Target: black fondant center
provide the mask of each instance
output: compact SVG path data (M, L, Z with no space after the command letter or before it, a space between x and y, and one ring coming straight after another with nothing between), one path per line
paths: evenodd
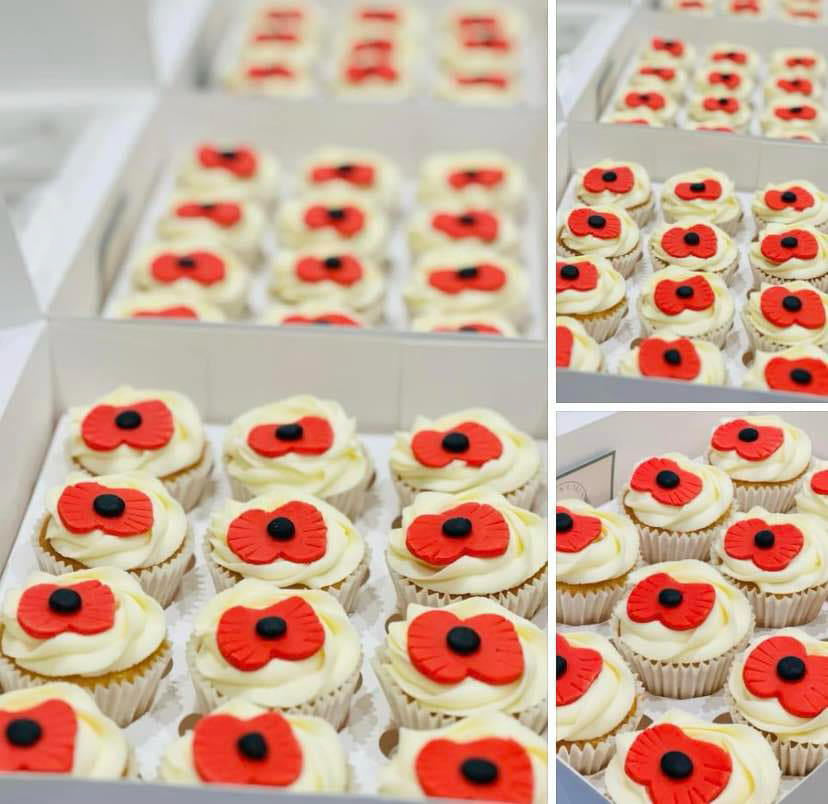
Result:
M475 279L479 273L479 269L475 266L467 266L469 267L460 268L456 273L457 277L461 279Z
M191 257L181 257L177 259L177 264L179 268L187 269L196 268L196 260Z
M346 213L345 209L341 208L332 208L328 210L328 215L330 219L335 220L341 220L345 218Z
M267 532L272 538L278 541L286 541L292 539L295 534L295 527L292 521L285 517L276 517L269 522L267 526Z
M18 718L10 721L7 725L5 732L6 738L8 742L17 747L30 747L39 741L42 735L42 729L39 723L29 718Z
M463 655L469 655L476 652L480 648L481 640L479 635L472 628L465 626L456 626L449 630L446 636L446 642L449 649L456 653Z
M680 482L680 478L675 472L668 470L661 470L656 476L656 482L659 487L666 489L672 489L677 487Z
M705 182L697 182L690 185L690 190L694 192L699 193L704 192L706 188Z
M119 429L128 430L137 429L142 423L142 418L141 414L133 410L126 410L118 414L115 418L115 424Z
M745 427L740 430L738 434L738 438L740 441L749 443L754 442L759 439L759 433L757 429L752 427Z
M799 681L806 675L806 666L804 662L801 658L794 656L786 656L779 660L776 667L776 671L779 678L785 681Z
M82 607L82 601L81 596L75 590L68 588L58 588L51 593L48 599L48 603L49 607L53 612L61 614L70 614L76 612Z
M764 529L757 532L754 536L754 545L760 549L769 549L773 547L775 540L774 533L768 529Z
M268 755L268 747L263 735L257 732L249 732L238 738L237 745L239 752L248 759L257 760L262 760Z
M257 622L255 628L257 635L265 639L274 639L284 636L287 630L287 624L283 618L275 616L261 618Z
M235 160L238 156L238 151L234 150L224 150L219 152L221 157L226 160Z
M615 182L618 177L616 171L607 171L602 174L602 180L606 182Z
M126 505L123 499L119 495L108 493L97 495L93 502L93 509L97 515L107 518L113 518L121 516L126 509Z
M566 264L561 269L560 274L563 279L570 280L574 280L578 278L579 274L579 270L577 266L572 264Z
M783 299L782 304L784 309L790 312L796 312L800 311L802 307L802 303L801 299L793 295L788 295Z
M658 602L663 606L670 608L676 607L682 603L683 599L683 595L680 590L668 587L660 590L658 597Z
M470 226L474 225L476 221L476 217L471 214L464 214L459 217L459 222L465 226Z
M462 538L468 536L472 530L472 525L471 520L465 517L453 517L444 521L442 525L442 533L449 538Z
M790 112L797 115L802 113L804 107L798 106L790 108Z
M796 248L798 244L798 239L793 236L784 236L780 241L781 245L785 248L790 249Z
M676 290L677 297L684 299L692 298L694 294L694 290L692 286L686 285L680 285Z
M560 512L556 514L556 533L565 533L571 530L574 525L574 522L572 518L568 513Z
M353 171L355 166L349 163L338 165L337 170L338 172L347 174Z
M793 382L799 385L807 385L811 383L812 379L811 372L805 369L797 368L790 371L790 377Z
M473 784L486 785L494 783L498 777L498 768L494 763L486 759L480 758L469 758L462 763L460 769L462 774L466 780Z
M676 366L681 364L682 360L679 350L674 348L669 348L664 353L664 361L670 365Z
M675 779L684 779L690 776L693 772L694 767L692 761L689 756L679 751L669 751L662 756L660 762L660 766L663 773L670 778Z
M698 245L700 241L700 237L698 233L693 231L685 233L683 237L684 242L688 245L692 245L693 246Z
M301 439L304 433L302 425L295 423L280 425L276 428L275 435L278 440L285 441L295 441Z
M606 224L606 220L604 216L600 215L590 215L587 220L588 224L591 228L598 229L603 229Z
M462 453L469 449L470 443L468 438L464 433L456 432L451 432L444 436L441 443L444 450L453 453Z
M784 201L790 203L797 201L797 196L795 192L788 190L782 193L781 198Z
M341 258L335 256L326 258L323 263L326 268L335 270L341 268L342 262Z
M556 654L556 680L561 678L565 674L567 670L567 661L565 657Z

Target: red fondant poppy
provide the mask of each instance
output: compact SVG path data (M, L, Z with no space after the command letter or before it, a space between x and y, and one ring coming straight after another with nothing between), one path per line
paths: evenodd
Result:
M813 234L805 230L799 229L792 229L781 233L764 235L761 239L760 250L764 257L776 264L780 264L792 259L799 259L806 260L815 258L818 253L818 243Z
M448 177L448 182L453 189L461 190L469 186L481 186L488 190L501 184L505 177L504 171L500 169L488 168L454 171Z
M17 619L22 629L35 639L48 639L65 632L89 635L104 632L113 627L116 602L111 588L97 580L88 580L71 585L39 584L26 588L20 598L17 610ZM61 592L53 598L53 592Z
M778 118L785 121L796 120L812 120L816 118L817 111L813 106L807 105L798 105L787 107L783 106L774 108L774 115Z
M572 553L579 552L593 542L601 535L602 530L601 519L586 515L579 515L562 506L556 506L556 552Z
M828 657L809 655L803 644L792 636L771 636L759 644L747 655L742 671L742 677L746 687L751 694L761 698L776 698L784 709L796 717L813 718L821 714L828 706Z
M708 75L708 83L712 85L721 85L729 89L736 89L742 84L742 78L738 73L732 72L711 71Z
M365 56L365 51L354 53L353 49L351 57L352 61L345 69L345 78L349 83L358 84L372 80L378 80L388 84L393 83L399 80L399 73L393 65L391 47L384 49L371 49L371 62L365 64L361 56Z
M640 342L638 362L640 371L643 376L689 381L697 377L701 369L701 360L695 345L688 338L681 338L673 340L666 340L658 338L646 338Z
M524 671L524 659L521 644L514 626L510 620L498 614L482 614L462 620L449 611L432 609L419 615L409 624L407 634L407 650L414 668L429 679L440 684L456 684L470 677L487 684L498 685L510 684L520 679Z
M316 316L308 316L296 314L285 317L281 323L287 325L326 325L335 326L358 327L362 326L357 321L349 316L338 313L329 313Z
M319 510L312 505L301 501L291 501L273 510L252 509L245 511L232 521L227 531L227 543L230 549L246 563L257 565L270 564L281 559L293 563L310 564L325 556L327 540L327 526Z
M202 167L210 169L223 169L242 179L248 179L255 174L257 167L257 157L251 149L245 147L229 150L220 150L210 146L202 146L198 151L198 160Z
M68 773L72 770L77 730L77 716L70 705L59 699L51 699L30 708L12 711L0 711L0 772ZM39 735L34 742L14 740L15 726L21 721L31 721L39 727Z
M776 326L784 328L796 325L809 329L818 329L824 326L826 321L825 307L817 292L813 290L807 289L796 291L789 290L784 286L774 286L762 292L760 299L760 308L763 315L768 321Z
M637 71L642 75L652 76L666 82L672 81L675 77L676 73L675 69L669 68L648 66L644 66Z
M737 64L743 65L747 63L748 57L745 51L732 50L730 51L719 51L713 54L712 60L717 62L722 61L728 61Z
M295 272L298 278L303 281L313 283L325 281L331 281L342 286L350 286L361 280L363 276L363 269L359 260L355 257L348 255L320 259L313 257L305 257L298 260L295 266Z
M629 595L626 608L627 614L632 621L642 623L657 621L668 629L677 631L690 630L699 626L706 620L713 608L715 600L715 591L713 585L706 583L682 583L673 578L669 574L661 572L646 577L633 588Z
M765 460L777 451L784 441L784 433L782 429L774 426L754 424L744 419L739 418L722 424L715 429L711 439L711 445L713 449L724 452L735 451L740 458L751 461L760 461Z
M488 292L495 292L501 289L506 283L507 279L506 274L501 268L492 264L481 263L476 265L457 269L443 269L432 271L428 277L429 285L447 294L454 295L470 290Z
M175 214L181 218L204 218L223 228L230 228L241 220L241 208L239 204L227 202L209 203L185 203L176 207Z
M611 213L599 212L587 207L581 207L571 211L567 220L568 228L577 236L591 236L606 240L617 238L621 233L621 222L619 217Z
M503 333L499 329L492 325L483 323L469 322L456 327L444 326L435 327L432 331L437 332L472 333L502 335Z
M684 44L681 40L673 39L653 38L651 41L652 48L657 51L662 51L670 53L673 57L679 57L683 56L685 49Z
M259 785L286 787L299 779L303 765L302 749L285 717L279 711L271 711L246 720L227 714L207 714L195 724L192 746L194 766L201 780L208 783Z
M706 97L703 101L703 108L708 111L716 111L728 114L734 114L738 112L740 108L740 103L738 99L733 97Z
M153 259L150 269L152 275L158 282L171 283L185 279L189 279L200 284L209 286L221 281L225 278L226 272L224 261L216 255L207 251L196 251L184 254L165 252Z
M632 170L627 167L620 166L611 168L593 168L584 175L583 186L588 192L597 193L608 191L618 195L627 193L633 188L635 179Z
M297 33L291 30L277 30L275 31L264 31L253 34L253 42L297 42L299 38Z
M499 231L499 222L497 216L490 212L483 210L470 209L465 212L456 214L448 213L437 213L432 218L432 227L453 239L460 239L473 238L489 243L497 239Z
M334 435L329 422L322 417L305 416L294 422L286 423L270 423L258 425L251 429L247 438L248 445L257 453L269 458L277 458L289 453L316 455L325 453L333 445Z
M528 753L517 740L491 737L467 742L457 742L446 739L435 739L428 742L421 748L415 760L415 771L419 784L426 796L444 799L465 800L483 800L513 804L532 804L534 789L534 778L532 765ZM496 771L483 781L474 775L471 763L478 764L485 761L487 773L492 766Z
M791 7L786 7L785 11L789 17L796 18L800 18L813 20L817 20L821 18L821 11L817 9L810 9Z
M813 91L813 83L809 79L801 78L795 78L789 79L781 78L776 81L776 86L786 92L793 94L798 94L808 96L812 95Z
M556 368L568 368L570 364L574 339L570 330L564 326L556 326Z
M294 70L288 65L281 63L264 65L256 65L248 67L246 71L247 77L254 80L263 80L273 78L293 79L296 76Z
M375 171L374 166L348 163L332 166L319 166L312 169L310 176L312 183L322 184L331 181L344 181L358 187L366 188L374 186L375 180Z
M157 318L188 319L197 320L199 317L195 310L188 306L184 305L176 305L168 307L151 310L137 310L131 313L131 318Z
M365 217L360 209L352 205L347 205L343 207L329 208L320 204L314 204L307 209L304 216L304 222L311 229L333 228L342 237L349 238L361 231L364 227Z
M224 659L235 668L244 671L255 671L267 665L271 660L300 661L308 658L320 650L325 640L325 631L313 608L302 598L294 596L262 609L234 606L223 613L219 621L216 633L217 646Z
M174 422L172 413L165 403L159 400L147 400L123 406L97 405L88 412L81 423L81 436L84 442L89 448L99 451L109 451L123 445L142 450L151 450L163 448L171 440L174 430Z
M603 659L600 653L590 648L580 648L573 645L561 634L556 634L556 706L566 706L580 699L589 688L601 672L603 665Z
M765 380L769 388L776 390L817 395L828 396L828 366L825 361L815 358L808 358L790 359L778 356L770 359L766 365L764 372Z
M717 745L688 737L678 726L670 724L659 724L641 731L631 745L626 757L624 767L625 773L635 782L646 787L651 801L662 804L706 804L718 798L729 782L732 771L732 761L729 754ZM662 768L662 758L675 752L689 760L690 774L670 776Z
M495 74L486 74L482 75L475 75L455 76L456 83L461 86L485 86L496 89L506 89L509 85L509 80L505 75Z
M792 524L782 524L770 525L758 517L736 521L726 532L723 545L726 554L736 559L750 561L760 569L773 572L785 569L802 549L804 542L803 533Z
M564 261L556 261L556 293L572 290L582 292L591 290L597 287L599 278L598 271L594 264L588 261L580 261L576 263Z
M419 463L430 468L441 468L457 460L465 462L468 466L479 467L492 460L496 460L502 455L503 446L498 436L486 427L476 422L462 422L446 431L422 430L414 434L411 440L412 453Z
M782 210L787 208L791 208L800 211L810 208L814 205L815 201L811 193L803 187L796 185L793 185L779 189L772 189L767 191L764 196L765 204L772 210Z
M371 8L369 9L364 9L360 11L360 17L365 20L368 20L394 23L398 22L398 14L395 10L386 8Z
M811 57L789 57L786 61L786 66L792 68L800 67L803 68L812 68L815 66L816 62L815 58Z
M815 493L822 495L828 494L828 470L823 470L815 473L812 477L810 482L811 488Z
M762 10L757 0L731 0L730 7L730 11L734 13L760 13Z
M716 200L720 198L722 194L722 187L720 182L714 179L707 179L697 182L683 182L676 185L675 190L676 196L684 200Z
M631 488L637 491L648 492L660 503L678 507L684 505L697 497L703 486L702 480L696 474L682 469L675 461L665 458L653 457L639 464L636 468L630 481Z
M57 504L57 513L63 525L68 531L78 534L89 533L98 529L110 535L122 537L127 537L146 533L151 529L154 521L152 500L140 490L129 488L115 488L104 486L94 482L81 482L67 487L62 491ZM106 499L98 500L104 494ZM113 497L117 500L107 499Z
M696 224L689 227L676 226L669 229L663 234L661 241L662 248L671 256L677 258L684 258L690 256L705 259L713 257L717 250L717 241L715 231L709 226L705 224Z
M645 107L654 110L662 109L666 104L665 96L662 93L653 91L645 92L632 91L627 93L624 97L624 103L627 108L633 108Z
M708 281L702 276L695 276L682 281L675 281L667 279L659 281L654 290L653 299L658 309L667 315L676 316L687 310L698 311L708 309L714 305L715 295Z

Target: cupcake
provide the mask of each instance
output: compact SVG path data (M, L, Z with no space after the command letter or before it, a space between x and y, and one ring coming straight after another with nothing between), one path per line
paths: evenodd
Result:
M788 98L774 101L767 106L761 117L761 123L764 131L776 126L782 126L788 129L812 132L816 134L824 134L828 125L828 120L824 107L812 101Z
M567 215L557 234L557 251L565 257L606 257L622 277L630 277L641 259L641 243L640 230L628 213L618 207L602 206L594 207L580 206L572 209Z
M686 217L675 224L661 224L654 229L650 237L649 248L655 271L672 266L691 271L718 276L725 282L733 281L739 266L739 251L731 236L714 224L706 222L703 218Z
M358 99L379 102L399 102L411 95L415 85L415 74L413 68L412 50L403 42L372 39L360 39L341 43L333 57L335 63L334 70L333 89L336 95L344 99Z
M734 663L728 678L726 692L733 716L740 723L750 724L767 741L777 758L785 775L804 776L823 762L828 755L828 695L823 690L825 682L825 667L828 662L828 644L796 628L787 628L759 637Z
M67 451L75 467L94 477L128 472L143 471L158 478L174 498L189 512L198 502L206 486L213 464L213 460L198 410L189 398L175 391L141 390L121 385L89 406L72 408L69 412L69 433Z
M126 571L138 581L144 591L165 607L172 602L192 557L193 540L184 510L158 479L144 472L97 476L92 482L87 475L76 473L70 475L64 484L51 489L47 495L45 512L32 531L32 544L40 569L58 575L88 568L113 567Z
M221 76L221 83L231 91L281 98L305 98L313 94L314 88L312 73L303 65L290 63L280 56L275 58L247 52L242 55L242 60Z
M638 64L629 78L629 85L641 91L655 90L669 95L678 100L683 97L687 82L686 72L675 67L644 64Z
M747 305L742 309L742 319L754 349L767 352L779 351L793 346L810 344L822 347L828 342L828 294L816 289L806 281L790 281L783 285L762 283L761 290L749 293Z
M773 804L779 794L781 774L778 762L761 736L747 726L730 723L708 722L681 710L670 710L661 716L656 723L640 731L621 735L616 741L616 752L606 771L605 781L610 800L618 804L632 804L668 801L719 801L731 804Z
M278 489L242 503L229 499L211 516L204 543L206 561L217 591L224 591L245 578L257 578L279 588L318 589L332 594L348 612L353 610L359 591L368 577L369 553L363 537L346 516L331 506L312 496Z
M239 146L217 147L208 143L197 147L178 172L177 181L179 188L186 192L209 192L230 189L239 191L247 197L268 203L276 197L280 178L280 169L274 158L265 152L249 146Z
M174 319L182 321L199 321L220 323L225 321L226 317L220 309L211 303L196 298L186 298L173 290L159 290L132 294L117 301L112 306L107 317L126 319Z
M599 342L605 341L615 334L628 309L624 279L606 258L596 257L556 260L556 313L560 316L567 316L578 320L592 337Z
M602 369L603 360L600 345L589 335L581 322L573 317L557 316L555 322L556 327L555 338L555 345L556 368L562 368L577 371L598 372Z
M396 751L387 766L381 770L378 779L380 796L415 800L427 798L452 799L480 799L520 802L524 804L542 804L548 800L547 788L548 762L546 741L514 719L497 713L466 718L439 729L421 730L401 729Z
M755 50L741 45L728 42L719 42L712 45L708 50L705 57L710 64L723 69L739 69L750 75L756 74L760 65L760 57Z
M764 84L764 98L767 103L800 100L808 102L819 96L820 85L811 79L802 76L794 72L781 72L769 77Z
M410 323L410 328L412 332L433 333L447 333L496 336L511 338L519 338L519 333L512 322L500 313L492 311L481 311L477 312L438 312L424 313L413 318Z
M374 658L373 667L389 705L393 721L404 728L433 729L448 725L467 717L501 712L512 716L531 729L541 734L547 725L547 637L540 628L486 598L471 597L439 608L429 608L414 604L408 606L405 621L390 622L386 640Z
M724 345L733 322L735 310L734 302L722 278L714 274L689 270L675 265L653 273L644 283L638 299L638 309L644 334L648 336L660 329L668 328L676 335L710 341L721 349Z
M501 495L484 489L456 494L429 492L421 493L402 512L398 527L391 530L386 555L390 575L397 593L399 609L403 611L412 603L439 608L472 596L484 597L499 604L522 617L531 618L547 599L547 549L546 522L536 514L511 504Z
M824 232L828 231L828 197L809 180L792 180L776 184L770 183L753 195L752 210L760 234L768 224L778 224L783 227L814 227Z
M675 380L706 385L726 385L726 371L722 351L709 341L679 337L668 329L659 329L651 336L638 340L619 360L617 372L625 376Z
M656 120L666 125L673 124L677 111L677 105L675 100L669 93L655 89L628 86L621 90L617 101L617 107L619 111L628 112L636 112L641 109L645 109Z
M796 505L795 510L799 512L812 514L820 517L824 520L828 520L828 480L828 463L821 461L815 461L813 467L805 476L801 486L795 498Z
M743 379L743 387L755 390L768 390L799 394L807 394L817 396L828 396L828 357L822 349L813 345L801 345L787 348L779 352L757 352L754 361Z
M640 228L644 226L652 215L655 203L649 176L646 171L640 164L607 159L592 166L579 171L576 180L576 194L579 201L587 206L617 206L623 208Z
M245 412L232 422L226 432L223 449L223 459L234 499L245 501L276 489L286 492L292 490L314 495L337 508L352 519L362 510L366 492L375 478L372 463L357 436L355 419L350 419L338 403L301 394Z
M750 245L748 253L756 287L764 283L780 285L795 281L806 282L818 290L828 291L828 236L820 230L808 225L782 224L769 224Z
M717 65L712 66L708 64L699 68L694 77L694 88L696 93L706 96L714 96L735 97L748 102L755 88L752 76L747 72L734 67Z
M454 4L455 12L461 9L463 23L454 25L452 30L447 30L437 45L442 66L448 70L468 70L513 72L521 69L527 23L522 13L488 3L481 6L465 6ZM504 12L519 19L519 23L504 22Z
M722 687L734 656L744 649L753 633L754 617L748 599L713 567L702 561L688 559L654 564L632 572L626 595L616 606L610 622L612 641L649 691L655 695L676 698L689 698L710 695Z
M640 541L638 531L630 519L609 510L596 508L578 499L563 499L556 503L556 517L555 569L556 577L556 621L572 625L592 624L606 621L622 593L630 572L640 561Z
M690 218L711 223L730 235L734 235L738 229L743 217L741 204L736 194L733 182L725 173L708 168L701 168L672 176L664 183L661 196L661 205L665 220L670 223Z
M195 617L192 635L187 646L187 658L200 711L211 711L232 697L286 713L320 716L339 730L348 717L351 700L360 678L361 654L359 635L342 606L331 594L317 590L280 589L268 582L249 577L212 598Z
M54 576L44 572L32 573L22 588L8 590L3 603L0 648L0 685L7 691L37 687L50 681L66 681L81 687L94 698L101 710L119 725L126 726L149 710L171 657L171 647L167 640L164 614L160 604L143 592L137 580L125 571L111 567L99 567Z
M773 51L769 63L769 72L773 75L786 72L791 72L816 81L824 79L826 72L826 63L824 58L818 51L807 48L781 48Z
M744 131L750 123L752 116L752 110L747 100L719 92L718 94L696 95L685 108L689 120L708 125L724 126L733 131Z
M163 782L194 785L258 785L276 788L290 793L337 794L348 792L349 778L346 756L335 729L326 721L318 717L274 711L237 697L200 718L192 729L166 747L161 757L158 776Z
M697 55L694 47L683 40L678 38L653 37L639 52L640 63L651 65L664 65L679 69L686 69L692 66L696 61Z
M469 246L489 248L505 255L517 255L520 249L520 233L515 223L509 215L491 207L474 206L466 203L461 199L444 200L429 208L422 208L415 212L408 227L408 245L413 254L418 257L428 251L451 246Z
M411 505L418 494L427 491L457 494L483 488L504 495L511 504L522 508L531 509L541 483L540 451L531 436L518 430L499 414L489 409L473 408L431 419L423 416L416 417L411 431L395 433L390 459L392 477L403 507Z
M647 563L688 558L701 559L708 556L711 541L720 534L730 520L735 507L733 485L729 476L716 466L697 463L678 453L667 453L661 456L648 458L637 465L621 497L624 512L640 530L642 555Z
M324 301L317 301L288 306L276 303L267 308L258 319L258 323L263 325L341 327L360 329L368 327L368 323L357 313L343 305Z

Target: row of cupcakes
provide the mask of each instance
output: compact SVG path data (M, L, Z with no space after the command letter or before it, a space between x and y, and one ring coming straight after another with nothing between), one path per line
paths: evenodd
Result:
M661 8L668 11L685 13L696 16L711 17L719 14L755 20L777 19L805 24L822 23L824 10L823 0L663 0Z

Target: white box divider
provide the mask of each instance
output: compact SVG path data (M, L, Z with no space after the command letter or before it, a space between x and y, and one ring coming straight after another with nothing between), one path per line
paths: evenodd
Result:
M11 327L31 322L40 317L40 310L37 299L20 247L16 234L13 228L9 211L5 204L0 199L0 265L2 269L3 282L0 294L0 330L5 327Z

